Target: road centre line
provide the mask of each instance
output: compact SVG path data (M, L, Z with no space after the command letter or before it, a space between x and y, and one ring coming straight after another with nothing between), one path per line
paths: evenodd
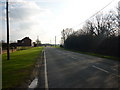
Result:
M44 62L45 74L45 89L48 90L48 84L47 71L46 60L46 56L45 51L44 49Z
M106 70L98 67L94 65L91 67L93 67L100 70L104 72L108 73L110 72Z
M77 59L78 58L72 57L73 59Z
M110 72L104 69L98 67L94 65L91 67L93 67L102 71L107 72L105 73L110 73ZM120 75L114 74L115 73L111 73L111 74L120 78Z
M115 76L119 77L120 79L120 75L112 74Z

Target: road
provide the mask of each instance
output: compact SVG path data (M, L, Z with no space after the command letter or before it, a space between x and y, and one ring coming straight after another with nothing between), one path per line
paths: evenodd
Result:
M46 66L46 70L47 74L46 76L47 80L46 83L48 86L48 88L119 88L120 86L120 74L118 71L119 68L118 67L120 63L116 61L112 60L105 59L96 57L94 56L86 55L69 51L64 50L56 48L46 47L45 50Z

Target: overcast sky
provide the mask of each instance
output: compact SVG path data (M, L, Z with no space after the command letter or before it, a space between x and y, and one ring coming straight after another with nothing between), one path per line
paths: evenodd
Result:
M10 40L15 41L16 41L25 37L30 37L34 42L37 38L38 35L42 43L51 43L49 42L54 43L55 35L57 38L57 43L60 43L61 31L66 28L72 28L72 27L76 30L81 27L80 23L84 21L112 1L110 0L8 0L10 1L9 6L10 25ZM0 12L0 34L2 31L2 39L5 40L6 40L6 35L5 10L5 1L1 1L0 4ZM117 2L120 0L113 0L112 4L111 4L106 8L105 8L103 12L104 12L115 9L117 6ZM0 37L1 39L1 35Z

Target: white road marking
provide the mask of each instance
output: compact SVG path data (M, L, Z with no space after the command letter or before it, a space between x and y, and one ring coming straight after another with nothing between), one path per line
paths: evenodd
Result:
M104 72L108 73L110 72L106 70L98 67L94 65L91 67L93 67L100 70Z
M45 66L44 64L45 68L45 89L48 90L48 83L47 72L46 59L46 55L44 50L44 62Z
M37 87L38 83L38 77L35 77L35 78L28 87L28 90L33 90ZM40 65L35 66L38 68L39 66ZM42 56L41 59L42 61ZM43 54L43 51L42 52Z
M112 75L114 75L120 78L120 75L114 74Z
M29 89L28 90L30 89L31 90L37 87L38 79L39 78L35 78L32 82L28 87Z
M102 71L107 73L111 73L110 72L106 70L101 68L94 65L91 67L93 67ZM112 73L111 74L120 78L120 75L119 75Z
M77 58L73 57L71 58L75 59Z

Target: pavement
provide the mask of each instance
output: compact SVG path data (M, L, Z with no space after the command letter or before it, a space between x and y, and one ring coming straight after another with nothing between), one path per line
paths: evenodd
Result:
M120 73L118 72L120 68L119 69L120 62L113 60L106 59L93 56L82 54L74 52L63 50L58 48L46 47L44 51L45 51L44 56L45 54L44 59L46 59L45 64L45 75L44 73L45 80L44 82L46 87L46 84L48 88L120 88ZM39 82L37 83L40 83L40 80L38 80ZM40 87L40 85L37 86Z

